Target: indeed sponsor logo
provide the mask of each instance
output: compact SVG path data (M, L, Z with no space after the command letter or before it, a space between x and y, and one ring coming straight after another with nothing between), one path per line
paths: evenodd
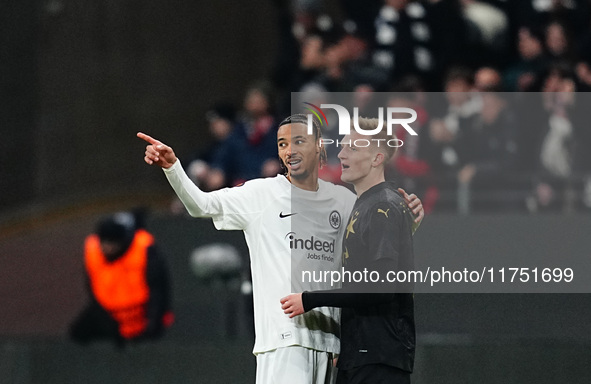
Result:
M335 239L331 242L318 239L313 236L307 239L298 238L295 232L290 232L284 237L289 239L291 249L299 249L311 251L321 251L334 253L335 247Z

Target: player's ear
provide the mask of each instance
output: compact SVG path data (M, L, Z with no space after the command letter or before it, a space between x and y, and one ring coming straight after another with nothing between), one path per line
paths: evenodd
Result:
M374 157L373 161L372 162L372 166L377 167L385 162L385 155L381 152L377 152Z

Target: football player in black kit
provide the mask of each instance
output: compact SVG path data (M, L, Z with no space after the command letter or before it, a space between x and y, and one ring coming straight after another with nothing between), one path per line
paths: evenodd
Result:
M388 271L408 271L413 269L413 245L412 238L414 217L393 183L385 181L384 166L397 150L385 132L370 137L361 135L353 131L342 140L343 147L339 154L342 167L342 180L353 185L358 198L351 213L343 241L343 270L351 272L368 270L366 277L372 270L380 273L379 281L360 284L348 284L343 277L343 287L337 290L308 292L289 295L281 300L282 308L291 317L299 315L316 307L330 306L343 308L341 320L341 351L338 361L337 384L384 383L409 383L414 361L415 343L414 310L412 286L383 281ZM380 121L376 119L359 118L359 127L366 130L375 129Z

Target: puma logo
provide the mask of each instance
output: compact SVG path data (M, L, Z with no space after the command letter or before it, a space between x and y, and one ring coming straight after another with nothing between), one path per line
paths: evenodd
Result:
M388 219L388 213L390 209L388 209L385 211L381 209L378 209L377 212L379 213L383 213Z

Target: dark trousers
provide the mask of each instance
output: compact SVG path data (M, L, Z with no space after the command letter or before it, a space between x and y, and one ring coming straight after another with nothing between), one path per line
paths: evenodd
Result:
M372 364L346 370L339 369L337 376L336 384L410 384L410 373L388 365L382 364Z

